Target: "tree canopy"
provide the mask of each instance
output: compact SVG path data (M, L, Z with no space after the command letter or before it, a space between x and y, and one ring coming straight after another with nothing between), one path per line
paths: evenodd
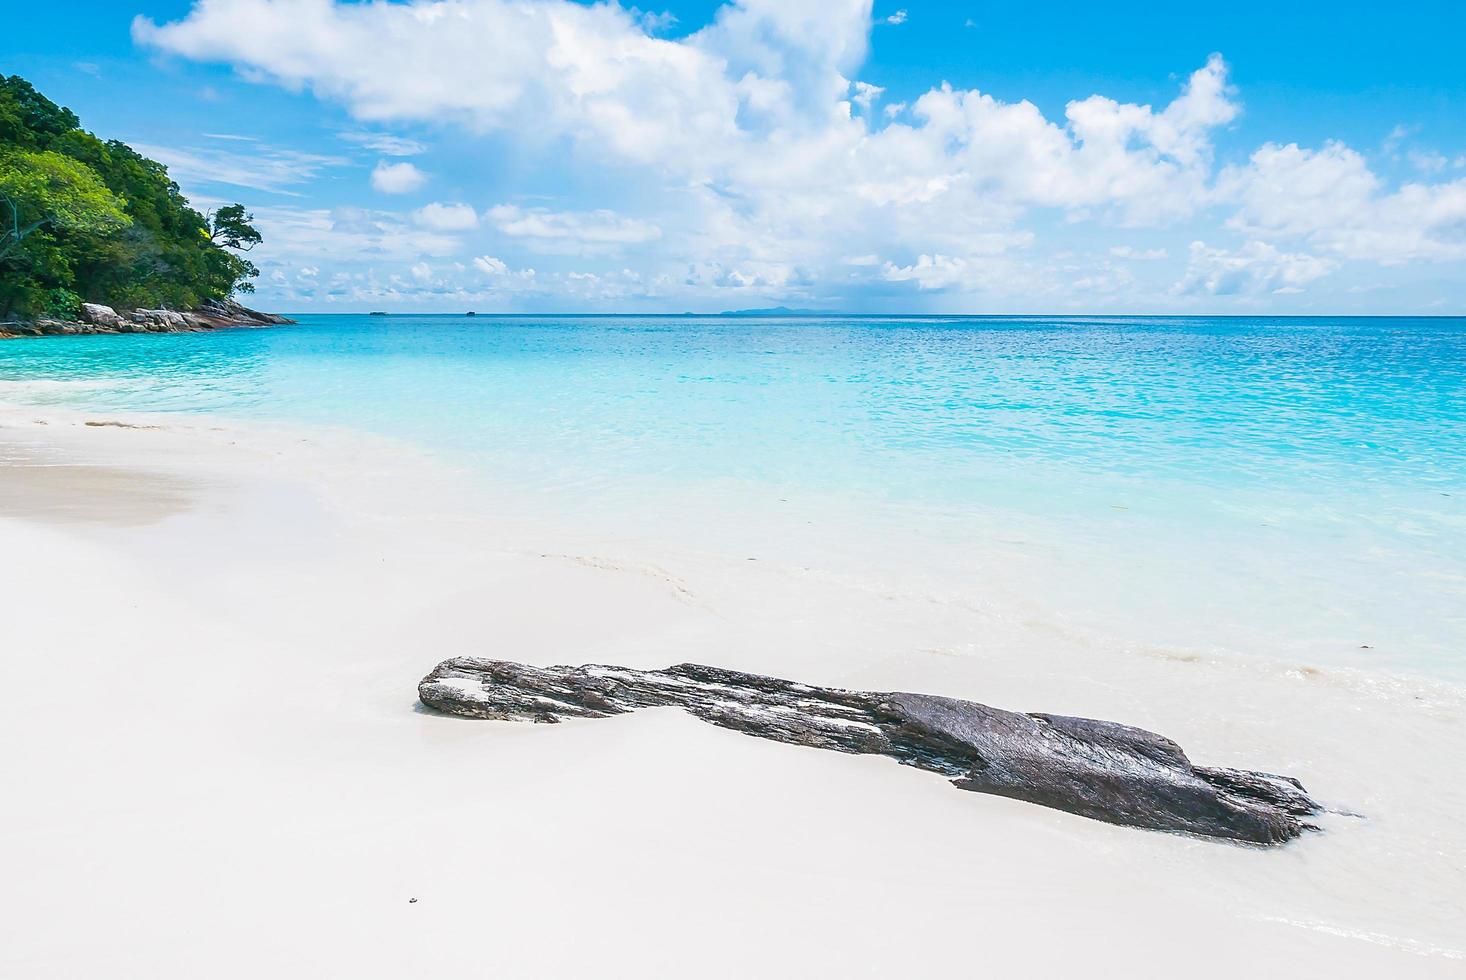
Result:
M154 307L190 308L207 299L224 299L236 292L251 292L258 269L241 255L262 240L244 206L237 204L222 207L207 217L192 208L163 166L118 141L104 141L81 129L77 116L45 98L21 77L0 77L0 316L74 316L83 300L125 308Z
M105 233L127 227L131 222L125 211L125 203L114 195L91 169L80 162L55 152L22 152L0 156L0 198L10 211L10 226L0 237L0 259L19 246L29 234L48 224L59 230L80 232ZM32 220L27 225L20 224L22 213Z

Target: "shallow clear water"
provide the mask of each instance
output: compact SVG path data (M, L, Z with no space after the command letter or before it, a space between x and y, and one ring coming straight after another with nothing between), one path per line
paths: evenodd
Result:
M1466 680L1466 319L1027 318L591 318L303 316L299 327L200 334L54 338L0 344L0 398L111 410L206 412L241 418L356 427L409 439L473 466L541 506L623 533L660 533L698 547L772 554L811 564L837 553L941 583L942 594L1002 587L1027 596L1057 621L1144 643L1208 647Z

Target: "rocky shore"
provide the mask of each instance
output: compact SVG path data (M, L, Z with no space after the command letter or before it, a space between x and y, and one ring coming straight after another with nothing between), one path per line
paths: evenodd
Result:
M140 309L119 311L101 304L83 304L79 321L67 321L43 318L34 321L16 322L0 322L0 339L61 335L198 332L237 327L256 327L293 324L291 319L250 309L231 300L207 302L189 311L181 312L163 309Z

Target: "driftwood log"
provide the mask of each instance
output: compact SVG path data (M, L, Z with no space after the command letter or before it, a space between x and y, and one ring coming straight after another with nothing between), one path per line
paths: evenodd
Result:
M1253 771L1193 766L1177 743L1148 731L1105 721L997 709L973 702L921 694L848 691L692 664L652 672L604 666L541 668L510 662L455 657L440 664L418 686L421 702L440 711L471 718L552 723L568 718L601 718L649 707L676 706L711 724L776 741L852 753L885 755L905 764L949 777L958 788L1010 797L1121 825L1264 845L1282 844L1314 828L1302 819L1320 810L1296 779Z

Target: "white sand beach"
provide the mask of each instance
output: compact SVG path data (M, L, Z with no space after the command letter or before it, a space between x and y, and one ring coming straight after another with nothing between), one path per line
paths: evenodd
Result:
M1466 698L1450 685L1157 648L1079 635L1003 603L953 600L827 568L699 552L498 513L491 493L432 458L359 436L229 424L199 417L76 414L10 407L0 412L0 678L8 703L1 717L0 976L21 978L496 977L826 977L869 975L1460 977L1466 969L1466 792L1456 771L1466 752ZM452 655L655 667L689 660L843 687L940 693L1005 707L1108 718L1165 733L1201 763L1292 773L1331 808L1319 833L1268 851L1111 826L1029 804L954 790L942 778L892 763L759 741L668 710L553 726L476 722L434 715L416 705L416 681Z

